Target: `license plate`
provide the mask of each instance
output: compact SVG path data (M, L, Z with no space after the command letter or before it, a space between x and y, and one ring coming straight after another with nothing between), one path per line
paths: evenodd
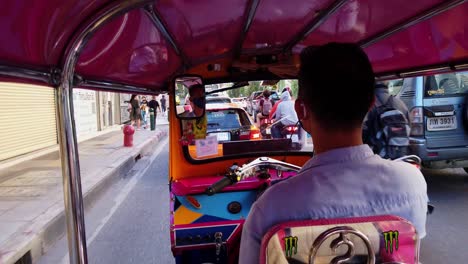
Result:
M266 134L271 134L271 128L266 128Z
M299 142L299 139L297 134L294 134L294 136L293 134L291 138L292 142L296 143Z
M456 116L449 116L447 117L441 117L427 118L427 130L430 131L452 130L457 128L457 123Z
M217 137L218 142L223 141L229 141L230 139L230 133L226 132L224 133L214 133Z

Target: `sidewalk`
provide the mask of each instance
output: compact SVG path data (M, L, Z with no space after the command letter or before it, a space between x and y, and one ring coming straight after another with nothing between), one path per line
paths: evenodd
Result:
M64 209L61 168L58 150L48 154L23 161L13 166L0 170L0 264L13 263L29 252L34 264L38 257L66 231ZM125 176L141 156L150 154L160 140L168 134L167 117L158 117L156 131L144 130L136 131L134 135L134 147L123 147L123 134L121 130L113 131L79 143L79 147L82 188L85 208L91 205L110 184Z

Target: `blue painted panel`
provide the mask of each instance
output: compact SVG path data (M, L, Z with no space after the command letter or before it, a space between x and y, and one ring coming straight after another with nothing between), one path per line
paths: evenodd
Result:
M201 208L197 209L190 204L183 196L177 196L178 200L186 207L193 211L207 215L225 219L230 220L236 220L245 219L250 211L250 209L257 196L257 191L242 191L240 192L234 192L218 193L212 196L204 195L206 194L192 195L192 196L197 199L201 206ZM227 208L229 203L235 201L241 204L242 208L240 212L236 214L231 214Z

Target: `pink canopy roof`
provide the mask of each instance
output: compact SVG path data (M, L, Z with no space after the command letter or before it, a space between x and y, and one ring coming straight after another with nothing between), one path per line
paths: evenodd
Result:
M88 42L77 61L76 74L85 79L112 82L156 89L165 89L168 82L174 75L189 71L205 75L207 67L199 67L217 61L224 65L232 65L242 57L259 54L278 55L298 54L303 47L310 45L318 45L333 41L359 43L364 47L372 62L377 75L389 75L429 68L444 67L455 70L468 62L468 20L464 18L468 12L468 5L465 1L421 0L394 0L390 1L370 0L317 0L313 1L295 0L231 0L227 1L211 0L198 1L176 0L160 0L145 8L141 7L121 15L101 27ZM47 0L8 0L3 2L0 18L0 70L11 66L47 73L63 68L63 61L71 41L88 20L114 1L106 0L69 0L65 1ZM206 75L207 79L214 78L237 78L242 73L234 74L225 68L216 75ZM8 77L0 77L4 80L12 80ZM291 61L290 66L296 67ZM1 70L0 75L6 76Z

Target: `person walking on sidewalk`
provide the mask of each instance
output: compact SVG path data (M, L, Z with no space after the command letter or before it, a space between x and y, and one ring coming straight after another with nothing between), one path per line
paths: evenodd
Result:
M154 118L156 123L156 121L157 115L157 111L159 107L160 112L161 110L159 103L157 101L155 96L152 96L152 101L151 99L149 103L148 104L149 109L150 107L150 111L151 113L151 109L152 109L154 113ZM155 122L155 126L156 124Z
M162 95L161 100L160 98L161 106L161 112L165 117L166 113L166 100L165 95Z
M141 115L143 123L144 128L146 129L147 127L146 117L148 105L148 103L145 96L143 96L142 99L140 106L141 111Z
M132 127L136 122L137 126L137 130L140 130L141 122L141 114L139 102L136 94L134 94L131 96L130 103L132 108L130 113L131 123Z

